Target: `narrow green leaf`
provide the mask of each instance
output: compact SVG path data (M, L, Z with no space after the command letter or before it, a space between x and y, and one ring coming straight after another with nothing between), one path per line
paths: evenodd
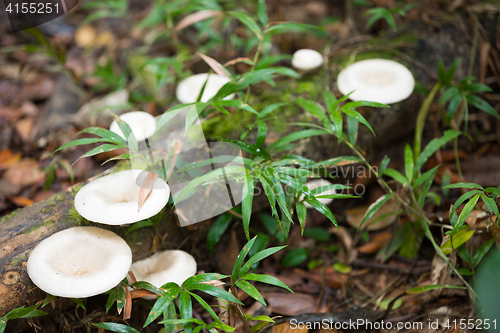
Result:
M282 265L286 267L291 267L299 265L307 259L309 255L309 251L307 249L303 248L299 248L293 250L286 255L281 262Z
M306 129L308 130L303 130L289 134L277 140L270 145L269 144L268 149L272 149L277 147L282 146L297 140L306 138L325 134L329 134L328 132L324 130L314 129Z
M265 141L267 134L267 127L265 123L263 122L258 122L258 131L256 141L256 146L262 148L265 142Z
M374 136L376 136L371 126L368 122L360 113L353 109L346 108L344 105L342 108L342 112L343 112L350 117L354 118L355 119L365 125L371 131Z
M445 288L458 289L466 289L465 287L452 285L424 285L426 286L415 287L410 289L405 292L408 294L416 294L432 290Z
M212 317L215 321L221 325L222 325L217 315L209 305L199 296L193 293L189 292L190 295L197 300L197 301ZM224 327L227 327L225 324Z
M326 89L323 93L323 96L327 110L328 113L332 113L334 110L335 112L334 107L335 103L337 100L333 93L331 91L327 90Z
M277 286L285 289L293 293L293 292L287 285L277 278L269 275L261 274L249 273L239 278L245 280L250 280L264 283Z
M309 166L309 168L313 168L322 167L326 168L337 167L353 164L357 163L361 163L362 161L360 158L352 156L339 156L341 157L337 157L323 161L315 163Z
M342 110L347 109L353 109L359 107L365 106L381 108L390 108L390 106L386 104L376 102L366 101L352 101L354 102L349 102L343 105Z
M459 230L453 235L440 247L444 254L447 255L452 252L453 249L457 249L463 244L470 239L474 232L474 230L469 230L469 228L464 228Z
M166 291L157 299L150 312L143 327L146 327L162 314L166 310L168 306L182 291L181 287L176 286L176 287L172 286Z
M415 166L415 170L420 170L423 165L428 159L428 158L434 154L434 152L440 148L448 142L453 139L460 135L461 133L460 131L452 130L446 130L444 134L441 138L434 139L430 141L430 142L424 149L418 157Z
M207 245L210 252L213 253L214 247L219 241L221 237L227 229L233 217L228 213L224 213L219 216L211 227L207 235Z
M247 293L247 294L261 303L265 306L267 306L266 302L265 301L259 291L252 285L247 281L243 280L239 280L235 282L235 283L240 289Z
M327 38L328 34L325 29L321 27L308 24L292 22L283 22L272 26L268 28L265 32L266 34L269 33L273 35L278 34L289 32L310 32L315 33L319 36Z
M466 188L471 189L478 188L484 190L484 189L481 185L474 183L468 183L458 182L460 183L456 183L445 186L442 188Z
M118 134L107 129L102 128L98 127L89 127L80 131L79 134L85 133L92 134L99 136L104 139L108 140L111 142L125 146L127 145L127 142L119 135Z
M298 97L295 99L295 103L302 107L305 110L315 117L319 118L321 120L325 119L326 116L322 109L319 107L317 103L311 100L309 100L302 98Z
M259 0L257 13L258 15L259 21L265 26L267 26L268 22L268 17L267 13L265 0Z
M255 185L253 175L250 173L246 173L244 180L244 185L242 191L242 220L245 233L247 240L250 240L250 236L249 229L250 219L252 211L252 206L254 194L254 187Z
M228 275L224 275L216 273L203 273L190 277L187 279L182 283L182 287L187 289L191 288L191 285L209 281L223 279L229 277Z
M240 252L234 264L231 276L232 276L232 280L234 281L238 280L243 262L248 253L252 247L256 239L256 237L255 237L248 241Z
M233 107L244 110L257 115L260 115L256 110L247 103L241 100L231 99L233 100L216 100L214 104L219 106L222 107Z
M366 221L367 221L381 208L384 203L391 199L392 195L392 194L389 193L384 195L380 197L373 203L369 206L365 215L358 229L359 231Z
M238 11L229 11L228 14L234 17L249 28L259 39L263 39L262 33L258 25L249 15L244 12Z
M265 169L264 175L270 184L273 191L276 199L280 208L284 215L290 220L292 220L289 210L286 203L285 193L282 186L277 173L273 167L270 166Z
M451 221L453 216L453 215L461 204L471 197L477 194L479 194L482 192L479 190L473 190L463 194L453 205L450 211L449 217Z
M484 257L488 252L494 243L494 239L490 239L481 245L473 256L472 263L475 268L481 262Z
M34 305L29 307L22 306L21 308L17 308L9 312L3 317L5 320L9 320L21 318L31 318L45 315L48 313L35 309L38 307L38 303Z
M500 118L500 116L496 110L489 103L483 99L475 95L470 95L470 94L466 96L467 101L472 105L477 108L497 118Z
M277 246L279 247L274 247L266 249L262 251L261 251L250 258L241 269L239 273L241 277L241 275L245 275L250 269L253 265L277 252L286 247L287 246Z
M411 184L413 176L414 165L413 152L410 145L406 143L405 150L405 173L409 184Z
M475 196L470 199L464 207L458 218L457 223L454 227L454 230L458 230L462 225L470 214L471 213L480 197L480 194L476 194Z
M204 292L215 297L217 297L233 303L242 304L240 305L244 304L242 303L230 293L220 288L207 284L201 283L197 283L199 284L192 284L190 288L190 291L194 289L195 290L203 291Z
M401 173L396 170L391 168L387 168L384 173L386 175L392 178L400 183L404 185L409 185L407 178L401 174Z
M264 108L259 114L258 120L266 116L277 109L278 108L286 105L289 103L273 103L275 104L271 104Z
M387 155L385 155L380 164L380 166L378 172L379 175L383 175L385 172L390 161L390 158L387 157Z
M129 326L122 324L107 322L103 322L105 323L92 323L92 325L96 326L96 327L105 329L109 331L123 333L139 333L139 331Z
M498 217L500 216L499 210L497 205L495 201L491 198L487 197L485 194L481 193L481 197L485 205L488 210L489 211L493 213Z
M301 228L301 234L303 234L305 226L307 213L307 209L304 203L300 201L297 201L296 204L296 209L298 218Z
M82 158L87 157L93 156L101 153L106 152L107 152L122 148L120 146L113 144L103 144L91 150L78 158L73 164L74 164L79 160Z

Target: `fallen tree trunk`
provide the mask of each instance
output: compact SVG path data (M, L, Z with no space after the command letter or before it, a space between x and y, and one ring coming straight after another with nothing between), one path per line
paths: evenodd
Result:
M172 210L167 208L157 228L150 227L137 229L125 235L127 227L104 225L90 222L82 218L74 208L73 203L74 197L83 184L78 184L65 191L56 194L44 201L22 209L18 209L0 220L0 317L14 309L26 304L29 298L30 305L44 298L45 294L33 285L27 274L27 260L31 251L39 242L57 232L69 228L82 225L93 225L113 231L126 240L132 250L134 261L144 258L157 249L184 247L198 259L206 256L202 249L196 248L188 248L185 239L190 233L189 244L195 244L199 235L203 235L208 224L204 223L192 230L179 227L177 219ZM100 178L104 173L93 178Z

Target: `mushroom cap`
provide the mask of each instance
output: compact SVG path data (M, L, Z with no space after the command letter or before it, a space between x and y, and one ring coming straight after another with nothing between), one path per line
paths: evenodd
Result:
M337 80L338 90L345 95L353 91L349 98L354 101L358 101L362 100L390 104L399 102L410 96L413 91L415 83L412 73L406 67L399 63L391 60L381 59L370 59L357 62L348 66L339 73Z
M154 134L156 127L156 122L154 117L150 114L146 112L140 111L134 111L120 115L120 119L129 125L137 141L142 141L150 137ZM110 131L114 132L119 135L126 140L127 139L119 127L118 123L114 120L110 126Z
M135 169L133 170L126 170L107 175L91 182L82 187L75 196L74 203L75 208L82 217L94 222L112 225L119 225L133 223L150 217L157 214L167 204L170 193L169 186L161 178L157 178L152 189L139 212L138 209L138 196L141 188L138 184L142 184L142 180L148 173Z
M207 79L208 73L203 73L199 74L193 75L183 80L177 85L176 92L176 96L179 101L184 104L195 103L201 90ZM210 74L205 89L201 98L201 102L206 102L218 93L217 92L227 83L231 80L218 74ZM231 99L234 97L234 93L224 98L224 100Z
M93 296L107 291L119 284L128 273L132 260L132 253L130 248L123 239L111 231L95 227L75 227L58 232L47 238L37 245L30 255L27 262L27 271L30 278L40 289L52 295L71 298L81 298Z
M311 190L324 186L332 185L333 184L324 179L320 178L321 179L315 179L308 181L305 185ZM334 199L328 198L317 198L317 200L325 205L326 205L330 204L333 200ZM331 194L335 194L337 192L333 189L330 189L319 194L315 195L315 197L323 195ZM306 208L315 208L306 202L304 202ZM302 200L304 196L303 195L299 198Z
M170 282L174 282L180 285L188 278L196 274L197 268L197 264L193 256L186 252L181 250L166 250L164 251L158 252L151 256L133 263L130 269L138 281L146 281L159 288L166 283Z
M292 66L297 69L306 71L315 69L319 67L323 64L323 56L318 52L314 50L310 49L302 49L297 51L293 54L292 61Z

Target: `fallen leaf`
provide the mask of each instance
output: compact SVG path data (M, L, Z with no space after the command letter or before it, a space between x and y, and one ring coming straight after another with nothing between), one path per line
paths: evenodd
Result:
M333 266L327 266L326 268L323 266L307 272L298 268L294 269L294 273L303 278L309 279L315 282L320 285L322 285L323 281L331 288L340 288L344 285L349 285L348 281L349 275L340 273L334 270Z
M365 254L371 254L377 252L384 247L385 244L392 238L393 234L390 232L383 232L376 235L371 239L369 243L365 244L364 245L357 248L358 251Z
M183 19L176 25L174 29L174 33L187 27L195 23L217 16L222 15L222 12L217 10L202 10L187 16Z
M37 161L33 159L29 158L25 158L18 163L8 168L5 173L3 178L9 181L14 184L18 184L24 187L34 184L44 179L44 173L39 170L39 166Z
M16 130L21 137L22 141L26 143L30 142L31 137L31 133L33 126L34 122L34 118L30 117L27 117L16 122L15 126Z
M5 149L0 151L0 169L8 168L9 167L16 164L17 163L21 160L22 154L19 152L13 155L10 149Z
M273 293L262 293L263 297L267 300L268 306L269 309L278 314L290 316L294 316L300 314L314 312L317 307L317 301L315 297L307 294L299 293L290 294L290 293Z
M0 198L7 197L11 197L15 196L22 190L22 186L18 184L14 184L9 181L4 179L0 179Z
M24 207L32 205L34 202L34 201L28 198L18 196L16 197L11 198L11 201L15 203L17 205L21 207Z
M290 323L286 322L273 326L270 332L271 333L308 333L309 330L306 327L306 325L302 325L292 329Z
M201 53L199 53L200 57L218 74L227 78L231 77L230 76L227 70L218 62L214 59Z
M138 213L142 207L147 199L148 195L149 195L153 188L153 186L158 176L158 174L154 174L150 172L145 178L142 183L141 186L138 197Z

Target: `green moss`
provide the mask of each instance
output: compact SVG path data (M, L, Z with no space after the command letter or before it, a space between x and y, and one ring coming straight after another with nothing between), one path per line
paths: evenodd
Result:
M0 219L0 222L2 222L11 218L21 211L21 209L18 209L4 216Z
M78 213L74 207L68 211L68 212L66 216L65 221L66 222L80 226L81 225L90 225L90 222L86 220Z
M27 229L22 232L22 234L29 234L33 232L41 227L49 225L54 224L54 221L49 219L46 219L42 221L42 223L34 225Z
M54 199L59 202L63 202L65 198L64 199L64 194L62 193L58 193L54 195Z
M20 254L20 255L13 257L13 258L10 264L10 267L13 267L20 262L21 262L27 259L27 254Z
M74 194L78 193L78 192L83 186L83 184L80 184L76 186L72 189L72 193Z
M131 164L129 160L121 160L115 165L113 169L113 173L125 170L127 170L131 169Z

